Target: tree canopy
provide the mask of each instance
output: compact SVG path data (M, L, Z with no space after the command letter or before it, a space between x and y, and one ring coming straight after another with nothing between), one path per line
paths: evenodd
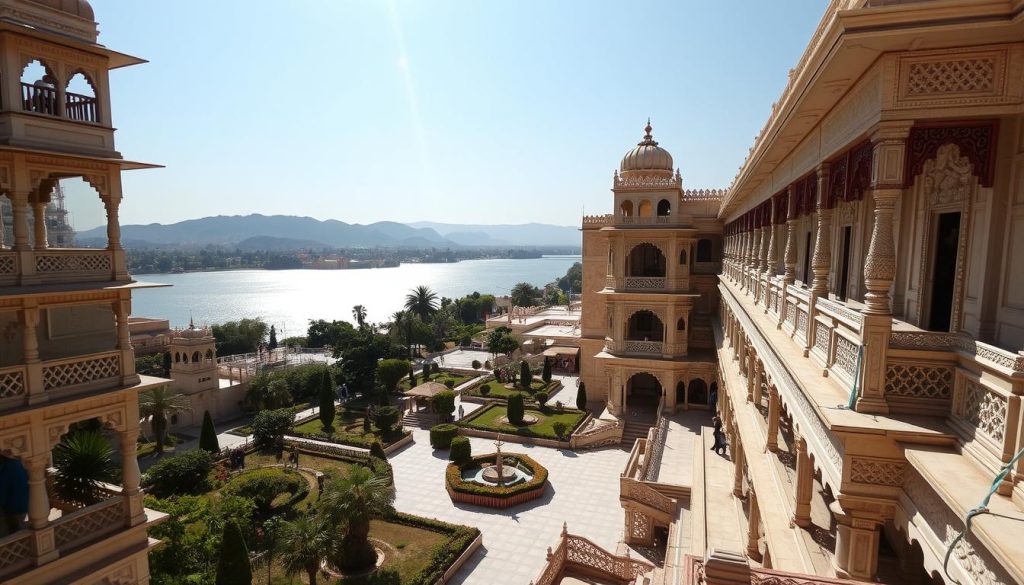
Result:
M238 321L229 321L225 323L212 326L212 332L216 340L217 351L218 355L224 356L256 352L259 346L267 336L269 328L267 324L260 319L245 318Z
M526 282L520 282L513 287L511 291L511 301L514 306L528 307L537 305L542 295L540 290L536 287Z

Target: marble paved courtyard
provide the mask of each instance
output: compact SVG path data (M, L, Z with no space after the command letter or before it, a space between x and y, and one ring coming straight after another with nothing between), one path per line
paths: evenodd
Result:
M549 487L543 498L504 511L452 503L445 489L444 478L447 462L447 451L434 452L429 443L429 431L414 430L415 443L388 458L393 466L397 493L396 508L400 511L476 527L483 532L483 546L452 580L455 584L504 585L526 585L537 576L545 563L545 551L556 544L564 520L570 532L585 536L613 553L622 537L624 516L619 503L619 475L626 463L629 453L616 447L578 453L543 447L505 443L502 452L519 452L527 454L549 469ZM493 440L472 438L473 455L494 452Z

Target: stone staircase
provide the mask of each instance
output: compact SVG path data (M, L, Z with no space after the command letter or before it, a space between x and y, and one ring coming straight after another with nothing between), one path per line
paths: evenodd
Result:
M633 416L626 418L625 425L622 437L622 445L630 449L638 438L646 438L649 430L655 423L657 419L652 412L649 416Z
M402 426L408 428L413 428L428 429L438 423L437 416L431 413L425 412L406 412L402 420Z

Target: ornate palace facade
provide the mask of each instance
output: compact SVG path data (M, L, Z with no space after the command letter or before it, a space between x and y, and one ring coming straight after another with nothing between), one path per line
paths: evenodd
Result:
M137 375L128 326L132 289L141 286L128 275L119 233L118 210L122 198L120 171L151 166L125 161L114 148L108 70L143 62L97 44L97 24L86 0L3 0L0 4L0 146L0 192L10 213L0 223L12 226L11 237L0 243L0 430L0 447L5 457L19 461L26 469L29 494L27 520L0 539L0 581L12 584L68 583L117 585L149 582L147 550L156 543L147 536L147 528L164 516L143 507L136 451L139 432L138 392L167 382ZM92 502L61 501L53 487L52 452L65 435L84 424L93 425L115 444L120 458L121 485L103 484ZM105 249L56 248L48 236L47 207L61 179L79 176L94 188L106 209L108 242ZM94 95L72 93L68 83L81 75Z
M1024 447L1024 80L1024 1L833 0L729 189L722 192L685 192L668 156L649 136L624 158L614 184L614 214L583 218L584 294L582 374L589 392L605 398L610 414L629 422L636 404L660 415L708 403L691 379L714 385L730 448L727 461L710 454L699 438L690 493L677 496L678 517L663 499L625 481L655 449L660 435L652 431L624 474L623 501L629 526L665 516L671 521L664 572L650 574L654 583L811 583L835 578L904 583L1024 583L1024 458L1015 458Z

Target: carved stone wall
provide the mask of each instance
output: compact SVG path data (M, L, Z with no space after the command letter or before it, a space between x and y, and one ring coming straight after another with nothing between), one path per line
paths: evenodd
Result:
M850 464L850 481L857 483L877 485L898 487L903 485L905 470L905 463L901 461L896 461L868 458L852 457Z
M962 377L962 385L954 409L954 414L978 430L998 443L1002 443L1006 427L1007 407L1007 401L1001 396L989 390L978 381L967 377Z
M941 366L931 367L909 363L889 362L886 374L886 394L890 396L897 396L915 398L948 400L953 397L954 369L949 366Z

